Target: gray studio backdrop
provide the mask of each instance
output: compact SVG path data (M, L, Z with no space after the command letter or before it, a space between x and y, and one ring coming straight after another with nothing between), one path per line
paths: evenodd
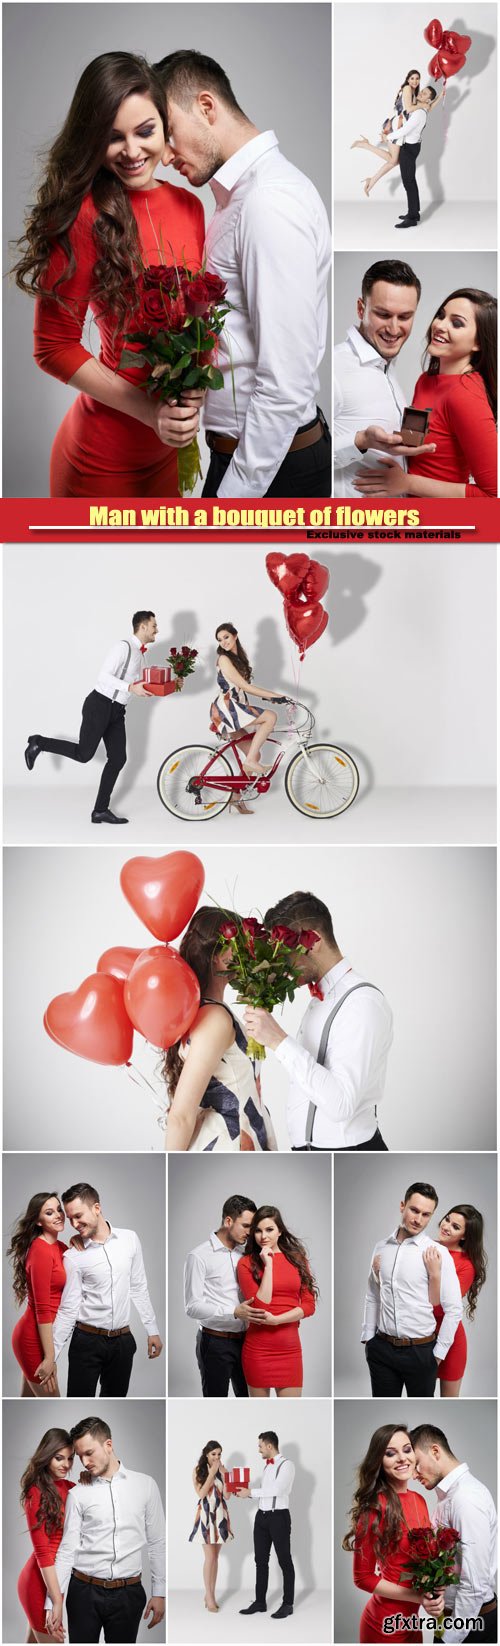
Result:
M444 1406L440 1413L430 1411L428 1401L411 1400L400 1403L388 1400L360 1401L339 1400L335 1402L334 1437L335 1470L334 1475L334 1592L335 1598L334 1639L339 1645L358 1641L361 1612L369 1597L354 1587L352 1576L352 1554L341 1549L342 1540L348 1528L348 1514L356 1486L356 1471L365 1454L371 1437L378 1427L392 1421L412 1428L430 1419L444 1429L450 1448L459 1461L468 1463L471 1473L485 1484L496 1502L497 1488L496 1454L497 1446L497 1420L496 1401L448 1401L443 1419ZM414 1481L414 1486L424 1498L431 1518L437 1502L435 1494Z
M26 1641L27 1620L17 1597L17 1577L33 1550L19 1501L19 1484L26 1465L47 1429L56 1426L68 1430L87 1416L103 1417L111 1428L115 1453L129 1469L148 1474L156 1481L165 1505L165 1404L161 1401L135 1401L130 1407L119 1401L96 1402L92 1401L61 1400L56 1402L27 1402L3 1405L3 1642L15 1643ZM145 1548L142 1563L142 1579L149 1600L150 1594L149 1559ZM147 1626L142 1619L137 1636L139 1642L151 1640ZM165 1641L165 1622L155 1628L155 1641ZM71 1478L78 1482L81 1465L75 1458Z
M285 15L281 4L143 4L140 8L110 4L20 4L5 7L4 32L6 165L4 185L5 271L13 261L8 246L21 234L25 210L34 197L37 155L51 144L62 125L81 72L96 55L116 49L143 54L155 62L174 50L189 47L219 58L247 115L262 129L274 128L286 156L314 181L330 213L331 93L329 4L294 4ZM56 431L73 398L73 391L35 367L32 357L33 303L11 286L5 302L4 391L10 414L5 419L4 494L8 496L47 496L50 448ZM322 364L321 402L328 418L330 393L329 348ZM200 193L208 222L215 206L208 184ZM176 183L177 175L169 168L168 180Z
M166 1390L165 1304L165 1164L159 1157L112 1155L17 1154L3 1160L3 1394L15 1396L20 1392L21 1371L11 1349L12 1330L22 1311L17 1308L12 1289L12 1269L6 1254L13 1228L34 1192L61 1193L78 1181L89 1181L99 1192L103 1214L115 1227L134 1228L141 1242L150 1297L164 1345L163 1354L156 1360L148 1360L146 1331L133 1304L131 1308L130 1325L137 1344L129 1392L130 1396L162 1396ZM66 1393L69 1340L58 1361L60 1395ZM67 1221L61 1239L68 1245L74 1231Z
M350 145L362 132L377 144L383 120L392 112L396 92L412 66L419 68L423 84L429 84L428 64L434 54L422 35L429 21L429 6L424 3L393 3L389 11L381 4L344 2L334 6L335 76L335 200L359 200L360 214L366 210L366 244L369 244L371 204L362 198L360 178L377 170L377 160L367 152L350 150ZM430 115L425 132L419 164L419 183L423 204L440 197L463 204L466 213L468 201L495 201L496 115L496 5L474 2L463 18L447 11L444 26L463 32L467 23L472 42L464 68L448 82L445 104ZM387 189L392 189L393 180L379 185L374 199L387 199ZM484 164L485 143L491 154L491 163Z
M496 1277L497 1179L496 1156L468 1154L409 1154L401 1155L359 1156L351 1162L347 1155L336 1155L334 1169L335 1241L334 1312L335 1394L340 1395L370 1395L370 1380L363 1347L360 1341L364 1301L372 1251L377 1241L389 1236L399 1221L399 1204L411 1182L422 1181L433 1184L440 1200L428 1229L431 1236L437 1239L439 1221L454 1204L467 1203L475 1205L485 1219L484 1243L488 1258L487 1281L480 1294L473 1321L463 1318L468 1346L468 1356L461 1396L492 1396L496 1390ZM439 1380L435 1392L439 1398Z
M282 1454L295 1464L296 1474L290 1501L293 1555L297 1582L297 1601L302 1590L330 1590L331 1578L331 1401L287 1401L273 1408L273 1421L270 1425L268 1400L225 1402L211 1399L194 1403L169 1403L168 1469L169 1511L168 1551L171 1588L193 1590L193 1630L199 1617L201 1573L200 1531L191 1545L187 1538L194 1522L197 1501L192 1484L192 1470L207 1440L216 1436L221 1445L224 1468L249 1466L251 1487L260 1485L263 1466L258 1449L258 1433L270 1427L276 1429ZM228 1500L235 1541L224 1546L220 1560L220 1590L252 1593L255 1573L252 1534L255 1505L248 1500L233 1500ZM280 1575L273 1555L270 1599L279 1591ZM190 1640L201 1638L193 1633Z
M497 260L495 252L420 252L416 250L408 254L403 245L401 256L407 260L422 283L422 293L410 337L401 350L394 367L396 376L410 404L416 383L423 369L422 362L428 328L437 310L450 293L458 287L476 287L496 293L497 287ZM376 261L387 253L353 252L338 252L335 257L334 308L334 344L343 341L350 325L357 325L356 300L360 296L363 273Z
M156 774L168 751L208 736L210 702L215 694L215 628L229 619L238 627L258 683L280 692L297 693L316 715L316 737L332 736L346 748L361 751L361 766L371 765L374 785L428 787L495 784L496 625L496 546L459 543L369 544L364 549L320 546L319 557L330 569L330 587L324 601L331 618L321 643L308 651L297 688L297 653L285 630L280 593L271 586L265 565L266 549L255 545L197 545L169 550L167 575L163 545L130 545L72 544L70 550L61 545L7 545L4 551L4 783L17 789L22 836L13 828L6 838L38 841L37 789L51 789L53 818L59 822L68 789L80 798L81 826L91 833L88 801L97 788L104 751L88 766L44 754L29 774L23 756L28 732L73 738L79 728L82 704L113 641L129 633L132 613L143 606L156 612L160 636L147 659L163 664L171 643L198 648L196 668L181 694L164 700L131 699L126 711L128 762L116 788L117 810L123 805L137 840L136 801L136 788L147 789L166 827L169 819L156 794ZM230 834L227 814L210 825L210 842ZM474 759L464 764L464 746L474 747ZM76 844L71 820L65 838ZM46 633L58 635L47 649ZM467 668L464 664L464 633L467 637ZM22 642L17 620L22 610Z
M202 899L249 914L263 911L296 888L313 890L330 906L339 945L355 968L385 991L393 1010L395 1029L381 1122L390 1149L450 1149L495 1149L496 1095L496 851L490 848L352 847L320 845L311 853L287 845L276 848L206 846L199 852L207 875ZM8 848L5 853L4 896L5 963L4 970L4 1148L24 1149L28 1137L33 1150L89 1148L89 1136L104 1150L163 1150L164 1141L151 1094L132 1083L126 1068L105 1068L69 1054L49 1039L43 1028L43 1014L54 995L74 988L94 971L98 957L111 945L149 946L151 938L120 892L119 872L132 850L101 845L91 848ZM263 1099L271 1110L281 1150L290 1151L285 1112L288 1078L278 1059L268 1052L262 1074ZM278 1017L287 1032L296 1033L310 998L301 988ZM132 1060L153 1079L160 1058L136 1034ZM164 1095L163 1084L156 1080L157 1097Z
M229 1162L213 1156L194 1156L189 1160L171 1154L168 1158L168 1197L169 1345L168 1391L170 1396L201 1396L201 1385L195 1356L196 1324L184 1314L183 1271L186 1254L220 1226L223 1202L233 1193L247 1194L259 1206L266 1204L277 1205L286 1225L304 1242L320 1292L314 1316L305 1319L299 1326L304 1368L303 1396L328 1396L331 1392L331 1161L317 1162L314 1155L307 1155L299 1163L286 1156L233 1156Z

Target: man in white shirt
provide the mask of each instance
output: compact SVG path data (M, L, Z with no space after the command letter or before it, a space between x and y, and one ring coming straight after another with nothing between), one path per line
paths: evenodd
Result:
M242 1368L241 1355L246 1324L256 1318L256 1308L241 1299L237 1278L237 1265L243 1253L256 1208L255 1202L241 1195L232 1195L223 1204L220 1227L188 1253L184 1270L184 1305L187 1316L198 1323L196 1353L204 1397L228 1397L230 1383L235 1397L248 1397L248 1389ZM258 1319L265 1311L257 1310Z
M438 1329L429 1296L428 1256L436 1257L437 1249L426 1229L439 1201L432 1184L416 1182L411 1184L400 1204L399 1224L387 1239L377 1242L372 1255L361 1338L365 1345L373 1396L400 1397L405 1386L408 1396L433 1397L439 1364L451 1347L462 1316L462 1299L456 1270L450 1253L441 1246L440 1304L444 1312L443 1321Z
M325 207L313 183L281 154L274 131L260 132L239 107L225 72L216 61L195 51L176 51L156 65L167 96L169 140L175 152L175 166L194 188L209 182L217 205L206 238L207 269L224 279L231 308L219 341L217 363L225 378L222 390L207 394L204 420L211 459L203 495L220 497L331 496L331 442L325 420L318 407L319 369L326 347L328 286L331 262L331 238Z
M399 163L402 181L407 195L407 213L394 225L398 230L416 226L420 220L420 200L418 186L416 179L416 165L429 111L437 95L435 88L427 86L422 89L417 98L415 108L397 133L389 134L388 141L400 145Z
M82 720L78 742L47 738L39 734L30 734L25 752L26 766L31 771L40 752L52 753L86 764L96 753L102 740L107 754L91 819L94 824L126 824L129 819L116 815L110 808L112 790L127 760L125 714L131 695L154 699L141 682L147 647L153 643L159 630L154 612L143 610L135 613L132 619L132 637L115 644L103 662L94 688L85 699L82 710Z
M256 1589L255 1600L248 1607L240 1609L242 1616L267 1611L266 1601L269 1575L270 1550L274 1547L283 1577L283 1601L277 1611L271 1614L273 1618L281 1619L292 1615L294 1606L295 1575L291 1551L291 1523L289 1500L295 1477L295 1466L280 1453L277 1433L271 1430L260 1433L258 1443L259 1453L265 1461L261 1484L256 1488L245 1487L238 1489L236 1495L257 1500L259 1505L254 1523L254 1548L256 1568Z
M334 496L357 496L356 479L363 458L363 466L377 466L380 451L403 463L407 456L415 455L415 447L406 446L400 432L406 397L395 373L394 364L411 333L421 293L421 282L408 263L394 259L381 259L369 267L363 275L361 295L357 300L357 325L350 326L345 340L334 348ZM435 444L427 444L426 451L435 450Z
M270 928L283 926L300 936L304 930L309 944L306 954L295 956L294 964L303 984L309 986L312 997L296 1037L286 1034L272 1015L260 1009L246 1008L245 1030L272 1051L289 1074L290 1082L287 1105L287 1124L292 1150L340 1150L387 1151L377 1123L378 1106L383 1099L388 1055L392 1041L392 1011L380 989L355 973L337 945L328 907L312 893L294 892L266 912L265 923Z
M498 1642L497 1602L495 1588L497 1561L497 1517L492 1497L486 1486L472 1475L466 1463L461 1463L453 1453L442 1430L430 1424L421 1424L410 1433L417 1464L417 1476L428 1491L435 1490L439 1502L432 1519L435 1526L452 1526L459 1534L459 1583L446 1589L446 1615L453 1619L453 1625L444 1634L454 1641Z
M150 1618L149 1629L161 1622L165 1608L165 1521L159 1488L151 1476L127 1469L115 1455L110 1427L98 1417L81 1420L69 1433L83 1467L92 1478L92 1485L75 1485L68 1495L63 1534L54 1566L62 1597L68 1589L66 1599L70 1642L99 1642L102 1631L106 1642L125 1643L136 1641L141 1617ZM46 1602L48 1634L56 1634L62 1623L63 1598L53 1607L48 1596ZM151 1579L151 1597L148 1602L141 1580L142 1547L148 1548Z
M62 1197L67 1216L79 1239L79 1248L70 1247L65 1255L66 1282L53 1327L54 1352L56 1360L70 1335L67 1396L95 1396L98 1384L101 1397L123 1397L127 1396L137 1343L130 1329L130 1306L133 1301L147 1334L147 1351L150 1361L161 1355L162 1343L149 1295L141 1245L135 1230L113 1228L102 1213L98 1191L85 1181L68 1188Z

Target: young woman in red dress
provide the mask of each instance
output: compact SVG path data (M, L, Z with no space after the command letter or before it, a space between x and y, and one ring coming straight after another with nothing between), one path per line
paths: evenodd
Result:
M471 1204L460 1204L453 1207L440 1222L437 1247L429 1247L424 1255L424 1262L429 1274L429 1296L438 1325L443 1321L443 1311L440 1302L441 1263L439 1245L446 1247L455 1264L462 1295L465 1299L465 1311L469 1320L474 1318L479 1293L486 1279L487 1260L483 1244L484 1221L481 1213ZM467 1337L461 1321L451 1347L438 1369L441 1397L458 1399L467 1361Z
M15 1228L8 1251L13 1263L13 1288L17 1303L21 1306L27 1299L27 1307L13 1330L12 1347L23 1374L21 1397L59 1396L53 1349L53 1325L67 1277L63 1259L67 1247L59 1238L65 1223L65 1216L57 1194L38 1193L33 1196Z
M177 263L197 272L203 263L204 213L197 196L155 177L159 163L170 164L165 98L160 81L144 59L119 51L97 57L82 73L64 126L50 150L37 200L29 215L14 274L19 288L36 296L35 359L41 368L78 391L57 433L51 455L51 496L178 496L176 451L196 436L201 392L186 390L180 405L162 405L139 387L149 370L120 367L125 332L141 330L138 279L145 266ZM101 337L98 360L81 339L89 306Z
M497 302L489 293L473 288L461 288L453 292L438 308L428 330L426 350L428 366L417 381L412 403L415 408L431 410L425 444L435 444L435 449L407 459L408 473L390 457L381 457L377 468L360 470L360 484L356 478L356 489L367 495L406 496L420 498L498 497L497 386Z
M354 1584L370 1596L362 1614L359 1639L364 1643L410 1640L421 1643L423 1634L418 1626L419 1607L423 1605L431 1616L438 1617L443 1609L443 1591L434 1596L425 1596L412 1589L410 1580L402 1577L409 1553L408 1531L431 1524L423 1496L409 1486L415 1472L415 1457L408 1429L403 1425L386 1424L378 1428L372 1436L365 1456L358 1470L358 1483L350 1513L350 1529L341 1547L354 1553ZM415 1619L405 1630L384 1629L384 1621L399 1614L404 1620Z
M34 1550L20 1573L18 1581L18 1596L29 1623L28 1642L47 1642L64 1639L63 1630L49 1635L46 1629L45 1599L48 1594L53 1602L61 1601L61 1592L55 1572L55 1560L62 1537L67 1496L74 1483L68 1480L73 1460L73 1448L69 1434L64 1429L52 1428L45 1433L24 1472L21 1482L21 1505L24 1509Z
M301 1397L304 1376L298 1322L314 1313L318 1290L310 1270L304 1246L286 1227L278 1209L273 1206L262 1206L255 1212L247 1241L245 1254L238 1263L237 1278L244 1299L255 1306L256 1323L248 1326L243 1344L242 1365L251 1397L269 1396L272 1388L279 1397Z

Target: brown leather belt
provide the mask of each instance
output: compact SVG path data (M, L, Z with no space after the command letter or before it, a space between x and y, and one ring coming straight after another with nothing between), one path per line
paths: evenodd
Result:
M104 1589L112 1590L136 1585L142 1582L141 1574L127 1578L107 1580L92 1576L77 1569L72 1568L72 1576L84 1583L88 1584L92 1584Z
M115 1338L126 1335L130 1333L130 1327L126 1326L118 1329L107 1330L96 1327L90 1324L84 1323L77 1321L76 1328L86 1333L94 1335L99 1335L109 1339Z
M424 1337L417 1338L403 1337L397 1337L377 1330L376 1335L386 1341L397 1347L423 1345L435 1342L436 1338L436 1332Z
M490 1601L485 1603L481 1606L479 1615L482 1616L486 1615L492 1612L497 1609L497 1598L496 1596Z
M318 418L313 426L297 433L288 449L287 455L296 451L304 449L319 442L324 432L323 424ZM213 431L206 431L206 442L210 449L221 455L227 455L232 456L238 447L239 439L217 433Z
M220 1338L235 1340L235 1338L240 1338L243 1334L236 1332L223 1331L206 1327L202 1327L202 1331L207 1335L211 1335Z

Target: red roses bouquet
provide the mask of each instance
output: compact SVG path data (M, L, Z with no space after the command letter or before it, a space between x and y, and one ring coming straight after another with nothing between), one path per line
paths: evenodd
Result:
M183 389L206 388L216 390L223 387L223 375L214 362L214 352L230 306L225 300L226 285L217 275L204 271L193 273L183 267L163 264L151 266L141 274L139 330L125 334L125 341L137 347L122 350L120 365L128 368L149 365L152 371L146 382L146 392L165 401L179 401ZM199 446L196 439L178 452L178 477L181 496L192 491L201 472Z
M220 928L219 946L231 949L231 963L228 969L229 980L237 991L237 1003L261 1007L270 1012L287 998L291 1001L300 982L300 976L294 964L294 956L305 954L317 942L317 934L309 931L297 932L280 924L269 929L252 916L237 921L228 919ZM265 1048L251 1037L247 1041L247 1054L258 1061L266 1057Z
M197 650L184 645L179 651L175 646L172 646L169 655L167 659L167 663L171 668L177 682L177 689L181 690L185 679L194 672L195 666L195 660L198 654Z
M431 1593L450 1585L458 1584L459 1578L457 1567L460 1540L458 1532L453 1527L443 1526L435 1528L429 1526L417 1528L408 1531L409 1554L407 1567L402 1575L411 1578L412 1586L422 1593ZM443 1615L437 1621L437 1627L434 1633L434 1639L443 1639Z

